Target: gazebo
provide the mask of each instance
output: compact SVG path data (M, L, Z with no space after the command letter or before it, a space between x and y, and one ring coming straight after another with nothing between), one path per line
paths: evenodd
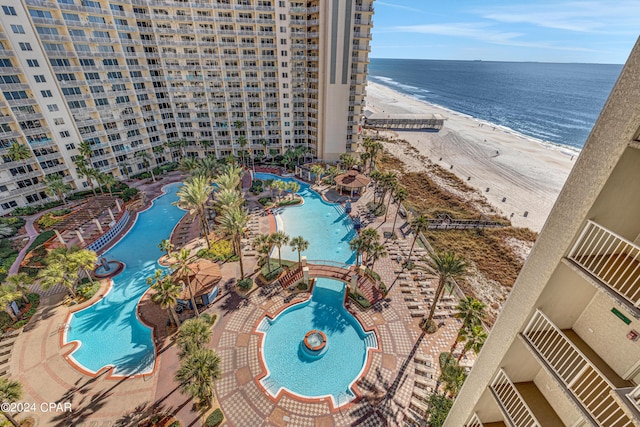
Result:
M218 284L222 277L220 267L215 263L208 260L202 259L188 265L191 272L189 278L194 298L197 304L201 301L203 305L207 305L211 303L219 293ZM190 301L190 295L188 287L186 286L187 282L186 277L174 273L174 280L182 280L185 284L184 289L177 299L189 305Z
M352 198L355 194L359 195L363 193L367 185L372 181L368 177L353 169L335 177L336 186L338 191L344 193L348 193Z

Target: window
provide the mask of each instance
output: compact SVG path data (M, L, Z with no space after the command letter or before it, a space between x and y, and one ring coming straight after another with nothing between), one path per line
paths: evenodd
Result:
M60 81L75 81L76 79L75 75L70 73L57 73L56 76L57 80Z
M77 14L63 13L62 12L63 19L67 21L80 21L80 19L78 15Z
M67 150L71 150L75 149L75 144L73 143L67 143L69 144L65 144L66 151Z
M70 137L70 135L69 131L64 130L66 131L61 131L60 134L61 137L64 138Z
M52 15L49 11L41 10L35 10L29 9L29 13L31 17L36 18L43 18L52 19Z
M50 59L50 62L52 66L56 66L69 67L70 65L70 61L67 59Z
M64 123L64 119L62 118L54 118L54 124L57 125L63 125Z
M27 99L28 97L25 91L5 91L7 92L3 92L4 95L7 100Z
M108 99L106 98L99 98L95 100L96 105L98 106L102 106L109 105Z
M18 43L19 47L20 45L20 50L28 51L30 50L34 50L31 47L31 43Z
M36 26L36 32L37 30L38 34L47 35L57 35L59 34L57 28L47 27Z
M5 15L9 15L16 16L17 15L14 7L10 6L2 6L2 9L5 14Z
M99 80L100 78L98 73L84 73L86 79L89 80Z
M46 98L47 97L51 97L53 96L51 91L49 90L42 90L41 92L42 96Z
M13 33L18 34L26 34L22 25L13 24L9 27L11 27Z
M11 62L8 58L3 58L1 59L0 60L0 67L11 67L13 66Z
M46 81L45 76L43 75L35 75L34 78L36 82L41 83L45 83Z
M69 88L62 88L62 91L64 95L80 95L81 93L81 91L79 87L73 87Z
M58 108L57 104L48 104L47 107L49 112L55 112L59 111L59 106Z
M73 37L75 36L80 37L84 37L85 35L85 34L84 30L78 29L69 29L69 34Z

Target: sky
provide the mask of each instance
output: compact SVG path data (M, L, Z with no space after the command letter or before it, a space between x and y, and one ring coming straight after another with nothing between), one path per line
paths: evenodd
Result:
M597 63L621 64L625 62L640 32L640 0L594 0L588 1L539 0L374 0L374 21L371 58L405 58L428 59Z

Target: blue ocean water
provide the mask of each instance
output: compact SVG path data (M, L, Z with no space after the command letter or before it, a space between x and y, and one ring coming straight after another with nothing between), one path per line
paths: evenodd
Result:
M581 150L623 66L612 64L588 64L429 60L373 58L369 67L369 79L411 96L479 119L510 128L530 137Z

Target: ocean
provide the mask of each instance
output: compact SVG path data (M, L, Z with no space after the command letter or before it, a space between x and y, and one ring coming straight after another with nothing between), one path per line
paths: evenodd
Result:
M611 64L541 63L527 62L461 61L398 59L385 59L373 58L369 66L369 80L389 87L404 94L489 122L512 129L528 136L574 150L581 150L621 70L623 65Z

